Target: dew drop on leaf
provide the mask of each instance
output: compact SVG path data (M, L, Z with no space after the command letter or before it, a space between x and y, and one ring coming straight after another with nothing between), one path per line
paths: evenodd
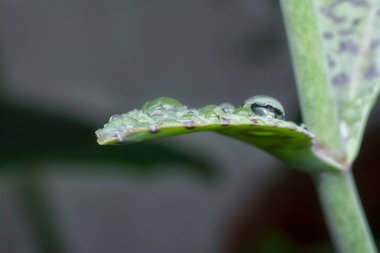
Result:
M116 119L122 117L118 114L114 114L116 115L112 115L109 120L109 122L110 122Z
M178 100L168 97L160 97L145 103L142 109L143 112L150 114L153 112L158 111L162 111L175 112L181 109L183 106Z
M193 119L196 115L197 114L193 111L189 111L185 112L185 113L181 115L180 119L183 120L189 120Z
M136 126L138 126L139 122L136 119L132 118L125 118L124 120L123 118L123 122L122 124L127 128L132 128Z
M234 113L237 115L244 116L249 117L247 116L252 116L252 112L250 108L242 107L240 107L236 109Z
M206 119L210 119L215 118L213 119L218 119L226 114L221 108L215 105L210 105L203 107L200 112L203 114Z
M195 128L195 124L194 121L190 120L186 120L183 122L183 126L184 125L186 129L191 129Z
M252 111L255 115L270 118L274 118L282 120L284 119L285 115L284 109L279 101L271 97L267 96L255 96L250 98L245 101L243 107L248 108Z
M222 103L219 107L226 113L230 113L228 114L234 113L235 109L236 108L232 105L228 103Z
M157 133L158 131L158 129L156 125L149 125L149 131L152 133Z

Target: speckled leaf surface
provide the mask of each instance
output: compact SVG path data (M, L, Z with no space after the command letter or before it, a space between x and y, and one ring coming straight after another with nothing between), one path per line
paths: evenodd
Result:
M347 159L350 163L354 159L358 151L366 121L371 108L376 101L380 87L380 0L348 0L344 1L340 0L316 0L316 9L318 16L320 35L323 41L324 49L329 75L330 83L333 88L336 99L339 105L338 111L339 119L339 126L343 143L346 148L347 155Z
M317 141L330 150L342 163L351 164L357 155L368 116L372 107L376 101L380 88L380 0L281 0L290 41L305 121L310 128L316 135Z
M253 107L249 99L240 107L236 108L227 103L219 105L208 105L199 109L188 108L176 100L169 98L158 98L145 104L141 109L118 115L113 115L103 128L95 131L100 145L115 144L129 144L164 137L203 131L213 131L245 142L260 148L292 166L300 169L313 170L330 168L334 169L334 164L317 156L314 151L314 139L312 134L303 127L299 126L292 122L279 119L285 116L276 114L274 110L266 111L269 107L265 104L261 107ZM274 105L279 114L283 109L279 103ZM264 108L264 113L260 113L260 108Z

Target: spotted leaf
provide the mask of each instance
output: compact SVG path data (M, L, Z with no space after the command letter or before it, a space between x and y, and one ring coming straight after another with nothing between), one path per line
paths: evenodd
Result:
M335 155L336 159L349 166L357 155L368 116L379 94L380 84L380 0L281 0L290 41L304 116L304 120L315 134L318 142Z
M278 101L268 97L256 97L247 100L241 107L236 108L227 102L220 105L210 105L197 109L190 108L171 98L158 98L145 104L141 109L118 115L112 116L102 129L97 130L98 143L102 145L113 144L128 144L175 135L205 131L213 131L242 141L258 147L297 168L311 170L323 169L329 168L334 169L335 164L329 159L323 159L316 154L315 150L319 149L314 144L314 138L312 133L290 121L281 120L284 116L285 112ZM257 113L260 104L262 110Z

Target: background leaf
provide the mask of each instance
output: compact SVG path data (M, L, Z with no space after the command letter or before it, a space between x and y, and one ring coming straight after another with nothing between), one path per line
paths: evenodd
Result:
M319 30L324 49L324 54L327 66L329 76L330 84L333 89L335 99L337 102L340 132L345 150L347 163L351 163L357 155L369 113L377 98L380 88L380 1L376 0L354 0L348 1L332 0L317 0L315 3Z
M376 0L311 0L307 1L299 0L283 0L282 6L293 56L293 62L295 66L298 88L301 101L304 120L312 132L316 134L316 139L321 149L334 155L336 160L344 164L350 165L357 155L365 126L369 113L377 98L380 87L380 35L380 2Z
M191 151L176 142L175 148L163 143L148 143L131 147L109 147L105 149L98 146L94 141L93 128L88 124L71 118L27 108L13 103L2 101L0 105L0 115L7 120L2 123L0 137L2 144L0 148L1 153L0 160L0 176L18 177L41 172L38 166L30 166L51 161L62 163L99 164L109 165L114 164L126 173L143 175L148 173L155 174L167 165L185 165L180 167L189 169L191 173L206 179L213 179L216 174L216 166L201 153ZM83 166L84 170L90 168L90 173L96 170L97 166ZM152 159L146 159L147 152Z

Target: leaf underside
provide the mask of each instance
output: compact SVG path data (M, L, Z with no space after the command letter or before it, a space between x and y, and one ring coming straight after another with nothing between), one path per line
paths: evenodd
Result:
M143 108L139 110L135 110L119 115L115 115L111 117L109 122L103 128L96 131L98 139L98 143L102 145L115 144L127 144L182 134L204 131L211 131L237 139L260 148L292 166L296 168L307 170L314 170L330 168L335 169L335 164L315 154L314 139L313 135L303 127L299 126L292 122L277 119L269 115L260 116L256 115L251 111L244 107L236 108L226 103L219 106L213 105L209 105L199 109L190 109L173 99L167 98L159 98L145 104ZM165 101L165 99L175 103L157 103L157 101Z

